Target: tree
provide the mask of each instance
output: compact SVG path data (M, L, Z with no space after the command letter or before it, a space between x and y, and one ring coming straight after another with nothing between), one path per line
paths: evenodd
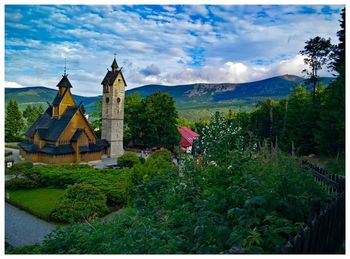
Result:
M17 102L14 100L10 100L6 108L5 121L5 141L18 141L21 137L21 130L23 129L24 125L24 121L22 115L22 114L19 109Z
M180 136L178 130L176 126L176 120L178 116L174 101L170 94L166 93L161 93L159 91L148 96L142 100L142 106L144 110L141 120L144 126L145 126L143 139L146 146L151 147L165 147L171 150L177 145L179 144Z
M94 105L95 107L95 112L94 112L91 114L92 122L91 124L97 137L101 137L102 118L102 99L97 101L96 101Z
M83 103L81 103L80 108L81 112L85 115L86 114L86 110Z
M309 66L309 69L304 69L302 72L307 74L308 78L308 81L312 84L313 88L312 95L313 105L314 103L316 86L319 79L318 71L322 69L322 66L326 64L329 60L330 55L332 50L332 45L330 39L325 39L318 36L305 42L306 44L303 51L302 49L300 52L302 55L306 55L306 58L304 58L304 63Z
M141 139L143 135L143 129L144 127L142 117L143 112L142 101L142 96L137 92L126 96L125 102L124 123L124 142L127 146L130 142L134 145L141 145Z
M338 32L339 44L335 46L332 64L331 67L339 74L336 80L332 82L324 91L324 101L320 108L320 119L318 122L318 127L315 133L315 138L317 145L318 152L325 155L330 155L339 157L340 154L344 156L345 148L345 7L341 14L340 27L342 28Z
M29 128L37 119L44 111L42 106L41 105L37 107L35 106L28 105L24 111L23 112L23 117L25 118L26 122L26 127Z
M299 154L308 154L314 152L314 147L313 128L311 103L312 102L310 94L305 87L298 83L292 90L292 92L288 99L288 105L286 127L286 134L291 142L293 141Z
M329 67L335 71L339 74L340 74L343 64L345 67L345 44L346 46L345 37L345 24L346 26L345 19L345 8L343 8L341 14L340 26L341 28L337 33L338 38L339 42L338 45L333 46L333 52L331 56L332 60L332 61Z

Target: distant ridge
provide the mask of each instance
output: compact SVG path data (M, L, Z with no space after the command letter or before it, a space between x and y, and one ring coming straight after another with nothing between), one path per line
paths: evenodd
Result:
M170 86L162 85L145 85L138 88L127 90L126 95L138 92L143 96L147 96L157 91L163 92L167 92L174 98L177 103L190 102L188 101L201 102L214 102L253 98L257 97L266 98L270 97L275 98L285 97L289 95L292 88L296 83L305 83L305 79L294 75L286 75L278 76L257 81L242 83L218 83L214 84L206 83L200 83L181 85ZM40 86L35 87L15 88L5 88L5 101L12 99L16 100L22 109L29 104L41 104L46 107L46 102L52 102L58 90ZM77 103L82 101L88 113L94 111L94 103L102 97L100 96L88 97L73 95ZM320 78L324 85L328 85L333 78L329 77Z
M157 91L168 92L177 100L219 101L230 100L252 97L284 97L289 95L293 86L297 83L304 83L306 79L293 75L282 75L257 81L242 83L221 83L217 84L201 83L182 85L171 86L157 85L147 85L137 88L129 90L126 94L130 94L134 92L139 92L143 97ZM322 77L321 80L327 86L333 78L327 77Z

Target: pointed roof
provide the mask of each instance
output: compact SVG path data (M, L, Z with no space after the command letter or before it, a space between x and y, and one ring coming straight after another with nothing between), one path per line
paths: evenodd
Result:
M59 87L72 88L72 86L69 80L68 79L68 75L66 74L65 73L62 77L62 79L60 81L57 85L57 87Z
M111 66L112 69L118 69L118 65L116 61L116 59L115 57Z
M199 134L186 127L180 127L178 130L181 135L181 146L186 148L187 147L192 146L194 140L198 138L199 136Z
M69 106L62 115L61 117L57 118L52 118L52 107L48 107L48 108L33 124L29 129L26 134L27 137L32 137L39 128L39 135L42 139L50 141L57 141L63 131L67 126L75 114L79 109L78 107L73 107Z
M61 95L59 91L58 91L54 100L53 101L52 105L54 106L58 106L62 100L66 93L68 89L69 88L66 88L62 95Z

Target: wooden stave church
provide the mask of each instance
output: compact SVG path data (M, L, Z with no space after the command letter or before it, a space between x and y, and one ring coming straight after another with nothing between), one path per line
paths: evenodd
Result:
M46 163L50 164L67 163L76 163L101 160L102 156L109 154L110 143L105 139L98 139L86 118L80 108L81 104L77 105L76 104L70 90L72 86L68 79L68 75L65 72L57 86L59 88L55 98L44 113L36 120L26 133L27 140L19 143L20 151L20 155L25 159L37 163Z

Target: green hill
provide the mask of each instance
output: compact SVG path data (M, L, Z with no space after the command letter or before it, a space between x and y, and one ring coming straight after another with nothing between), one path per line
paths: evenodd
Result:
M19 105L20 109L23 110L28 105L42 105L43 107L47 107L47 102L51 103L57 94L57 90L45 87L40 86L38 87L12 88L5 88L5 101L6 105L10 99L15 99ZM72 95L77 103L83 102L85 108L88 113L94 112L94 103L101 98L101 96L91 97L87 97L76 95Z
M241 109L248 110L253 108L259 100L270 98L279 99L288 96L293 86L297 83L305 83L304 79L300 77L292 75L283 75L253 82L236 84L228 83L212 84L202 83L172 86L160 85L147 85L125 91L127 95L137 92L144 97L149 95L157 91L163 92L167 92L175 99L177 108L180 116L189 119L209 118L210 114L217 111L226 112L230 109L234 110ZM47 106L47 102L51 103L56 94L57 90L44 87L28 87L26 88L5 88L5 98L6 104L10 99L14 99L18 102L20 109L24 109L27 105L40 105ZM77 95L73 95L77 103L83 102L87 113L91 113L95 110L94 103L101 98L101 96L91 97L86 97ZM333 78L327 77L321 79L324 85L328 85Z

